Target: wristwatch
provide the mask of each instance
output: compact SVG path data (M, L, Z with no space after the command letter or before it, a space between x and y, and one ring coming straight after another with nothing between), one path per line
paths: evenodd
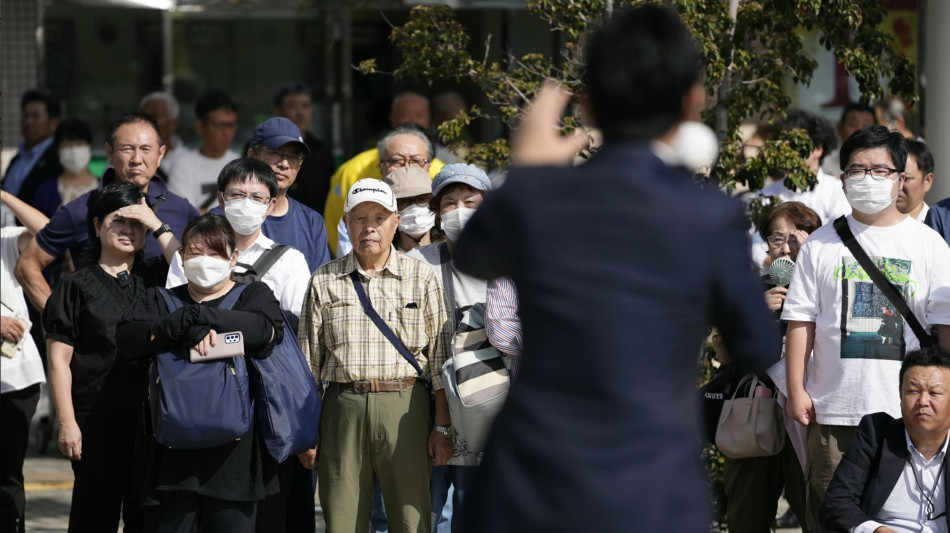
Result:
M446 436L447 437L451 438L451 427L450 425L444 426L434 425L433 430Z
M164 223L163 223L159 228L153 231L153 235L156 239L158 238L165 233L171 231L171 227Z

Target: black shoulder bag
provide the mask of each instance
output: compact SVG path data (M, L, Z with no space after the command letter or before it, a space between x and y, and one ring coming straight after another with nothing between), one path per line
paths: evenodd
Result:
M861 266L877 287L899 311L918 339L921 347L928 347L937 345L937 341L922 325L913 313L896 287L891 283L887 279L866 253L857 241L849 227L845 216L840 216L833 223L836 232Z

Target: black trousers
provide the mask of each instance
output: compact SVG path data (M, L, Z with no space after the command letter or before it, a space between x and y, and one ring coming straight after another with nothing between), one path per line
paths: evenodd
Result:
M278 533L315 533L314 497L316 484L315 479L316 473L305 468L295 456L278 465L280 492L267 497L259 503L257 513L257 530Z
M185 491L156 491L159 504L144 507L148 533L197 533L200 529L201 533L255 533L255 518L258 502L240 502L221 500ZM268 527L258 531L277 531Z
M72 462L74 482L69 522L69 533L93 533L118 530L120 511L124 523L126 533L140 533L143 529L143 512L133 484L133 469L135 438L138 427L138 411L129 413L87 414L79 421L82 438L82 460Z
M30 422L35 412L40 394L40 384L35 384L21 390L0 394L0 533L24 533L25 498L24 487L23 468L28 442Z

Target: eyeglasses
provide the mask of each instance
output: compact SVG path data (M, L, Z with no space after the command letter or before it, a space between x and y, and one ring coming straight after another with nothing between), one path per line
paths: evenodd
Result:
M291 168L299 168L303 162L303 156L298 153L293 153L279 152L262 146L257 150L263 157L261 158L270 164L274 164L286 160Z
M800 244L795 237L778 234L773 234L766 239L771 248L780 249L787 243L789 247L795 249L799 248Z
M267 205L271 200L271 196L266 196L256 193L250 195L244 191L236 191L232 190L224 193L224 197L226 201L242 200L249 198L255 202Z
M401 211L412 205L417 205L427 207L431 198L431 194L425 194L412 197L401 198L397 198L397 209Z
M848 180L858 180L863 179L866 175L870 175L875 180L879 182L888 178L892 173L897 172L897 169L885 167L874 167L876 168L864 169L849 169L844 171L844 173L847 177Z
M390 168L402 168L408 166L419 167L423 167L430 161L426 159L413 157L414 158L404 158L394 157L384 161Z

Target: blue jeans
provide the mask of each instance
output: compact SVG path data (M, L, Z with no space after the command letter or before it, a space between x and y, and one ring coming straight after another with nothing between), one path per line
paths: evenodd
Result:
M433 468L430 483L430 487L433 533L449 533L453 530L452 523L452 517L462 503L464 494L477 467L469 466L447 465Z

